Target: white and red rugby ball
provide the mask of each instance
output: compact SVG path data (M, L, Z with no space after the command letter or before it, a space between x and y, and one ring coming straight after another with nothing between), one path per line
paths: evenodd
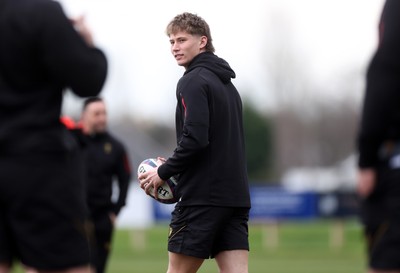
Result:
M171 178L167 180L157 189L158 195L158 199L155 199L154 191L154 187L150 191L150 196L161 203L170 204L176 203L178 201L174 194L175 186L176 188L177 183L176 179L172 176ZM144 160L139 164L137 172L139 176L139 174L144 173L151 169L152 169L161 165L155 158L149 158Z

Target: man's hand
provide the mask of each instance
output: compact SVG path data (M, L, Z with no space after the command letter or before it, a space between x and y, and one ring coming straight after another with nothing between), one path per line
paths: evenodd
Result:
M167 160L163 157L157 157L157 163L160 165L164 164L166 161Z
M146 192L146 194L150 195L150 190L154 188L154 195L155 199L158 199L158 192L157 190L164 182L158 175L157 171L159 167L156 167L152 169L140 174L138 177L138 179L140 183L141 188Z
M359 169L358 173L357 190L358 193L360 197L366 198L372 193L375 187L376 181L376 174L375 170L371 168L366 168L368 169Z
M78 33L80 34L83 39L89 47L94 47L94 42L92 34L85 21L85 20L84 16L79 16L78 18L70 19L70 20Z
M110 220L113 226L115 226L117 217L115 213L111 212L109 214Z

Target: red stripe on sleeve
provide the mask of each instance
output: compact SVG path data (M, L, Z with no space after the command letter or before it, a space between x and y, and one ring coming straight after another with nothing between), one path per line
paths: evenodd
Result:
M184 108L184 113L186 119L186 115L187 109L183 96L181 99L182 104Z

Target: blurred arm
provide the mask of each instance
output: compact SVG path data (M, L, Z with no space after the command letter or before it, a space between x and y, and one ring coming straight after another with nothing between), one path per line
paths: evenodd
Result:
M84 28L83 21L76 22L81 29L79 34L74 27L72 22L66 17L61 7L57 2L49 1L49 4L42 8L47 10L41 10L41 23L45 25L41 34L41 46L43 49L43 57L45 65L48 69L50 74L66 86L70 87L78 96L94 96L100 93L105 81L107 73L107 61L103 52L91 45L88 29ZM80 33L84 33L82 37ZM83 37L86 37L86 42Z
M130 162L126 153L125 149L122 147L121 155L119 156L119 160L117 163L117 173L116 173L118 181L119 190L119 194L118 199L115 205L114 206L113 212L117 215L118 215L122 207L125 206L126 202L127 193L131 176L131 167Z

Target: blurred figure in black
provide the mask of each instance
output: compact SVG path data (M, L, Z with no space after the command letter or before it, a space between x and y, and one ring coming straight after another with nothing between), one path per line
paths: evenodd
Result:
M359 158L358 192L362 199L362 216L368 248L368 253L370 272L400 272L400 0L387 0L384 6L379 27L379 46L369 66L367 77L367 86L364 100L361 125L358 138Z
M84 196L82 160L76 141L60 122L60 112L64 88L70 87L75 94L83 97L94 96L101 92L107 73L107 63L105 55L99 49L95 48L91 33L84 23L83 18L72 20L67 18L58 2L47 0L0 0L0 273L9 273L14 258L20 260L26 267L38 272L57 272L80 273L89 272L89 249L86 230L87 212Z
M83 147L85 160L85 167L87 171L87 200L91 218L94 224L95 235L94 242L94 247L92 251L92 261L97 273L104 273L112 242L112 235L117 216L124 205L126 200L129 183L131 176L131 166L125 148L122 143L107 131L107 115L106 106L102 98L97 97L93 97L86 100L84 103L81 121L81 129L75 132ZM118 183L118 196L115 201L112 201L113 186L114 178Z

